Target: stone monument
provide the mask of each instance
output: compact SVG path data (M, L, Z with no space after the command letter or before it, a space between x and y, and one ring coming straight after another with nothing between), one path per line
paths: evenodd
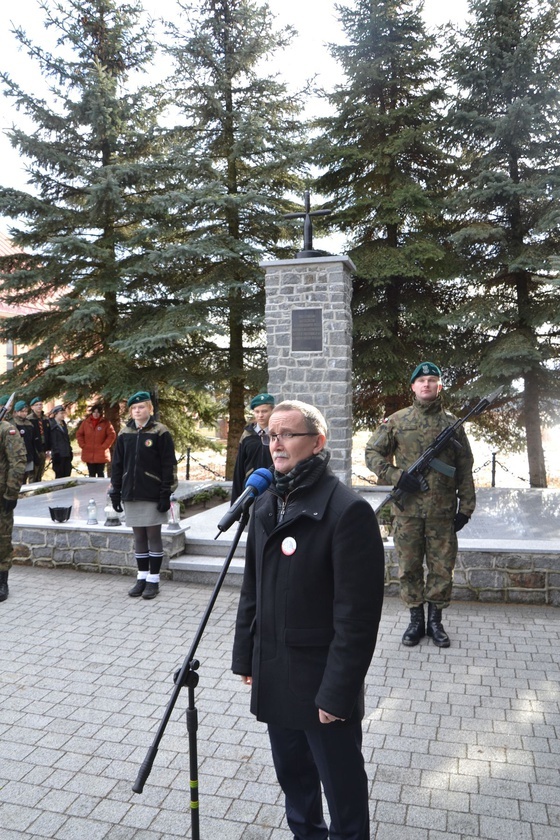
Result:
M312 216L325 214L330 211L309 211L309 195L306 191L304 213L290 214L289 218L305 218L304 250L293 259L263 262L266 295L265 314L267 338L269 391L277 400L296 399L314 404L325 416L329 430L328 447L332 453L331 466L336 475L347 485L351 484L352 415L352 357L351 275L357 270L348 257L326 255L325 251L314 251L312 245Z

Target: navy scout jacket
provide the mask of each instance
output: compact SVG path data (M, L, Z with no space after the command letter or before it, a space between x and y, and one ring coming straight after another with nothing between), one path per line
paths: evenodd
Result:
M177 465L173 440L166 426L151 418L143 429L137 429L132 419L120 430L114 450L111 474L111 483L115 491L120 492L124 501L159 501L161 495L170 494L177 488Z

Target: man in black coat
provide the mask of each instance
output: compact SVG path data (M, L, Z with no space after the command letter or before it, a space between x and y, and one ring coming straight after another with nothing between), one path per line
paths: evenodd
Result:
M267 723L277 777L285 795L287 820L296 840L369 840L368 784L361 747L364 709L364 680L374 651L383 600L384 554L376 518L370 505L336 478L328 466L325 420L315 407L298 401L281 402L270 415L268 435L275 477L272 487L257 500L249 529L244 576L237 616L232 668L251 688L251 709L258 719ZM330 811L330 834L322 814L321 783Z

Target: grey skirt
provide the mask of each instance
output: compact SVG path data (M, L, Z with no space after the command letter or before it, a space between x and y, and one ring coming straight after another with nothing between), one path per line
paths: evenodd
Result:
M125 514L125 524L129 527L148 527L160 524L167 524L168 520L168 512L161 513L157 509L157 502L145 501L129 501L123 503Z

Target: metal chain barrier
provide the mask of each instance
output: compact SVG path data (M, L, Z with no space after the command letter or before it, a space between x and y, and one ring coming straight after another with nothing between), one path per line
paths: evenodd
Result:
M220 480L225 480L225 476L222 474L217 472L211 467L201 462L193 456L190 448L188 448L186 454L179 456L178 463L181 463L184 459L186 462L185 476L186 480L190 480L190 467L191 461Z

